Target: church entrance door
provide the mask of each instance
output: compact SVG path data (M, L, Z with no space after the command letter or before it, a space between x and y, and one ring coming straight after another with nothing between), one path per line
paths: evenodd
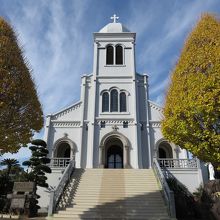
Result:
M118 169L123 168L123 151L122 147L114 145L112 146L110 146L107 151L107 168L114 169Z

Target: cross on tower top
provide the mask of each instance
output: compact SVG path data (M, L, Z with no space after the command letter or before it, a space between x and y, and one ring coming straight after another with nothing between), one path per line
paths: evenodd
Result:
M110 18L114 21L112 22L115 23L118 21L116 20L120 18L115 15L117 14L115 14Z

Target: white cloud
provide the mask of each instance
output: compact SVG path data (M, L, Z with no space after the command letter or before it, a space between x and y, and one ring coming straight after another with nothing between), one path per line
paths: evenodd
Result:
M26 147L22 147L17 153L12 154L10 153L6 153L1 156L1 160L8 158L12 158L16 159L20 162L22 162L26 160L28 160L31 155L31 151Z
M152 95L158 94L158 93L162 91L161 90L165 91L163 90L167 89L168 83L170 82L170 78L168 77L166 78L162 81L158 82L154 87L153 85L151 89L150 90Z
M90 64L91 57L89 57L88 48L90 49L87 42L84 40L87 33L85 35L85 31L81 26L85 12L87 8L86 4L81 1L75 1L70 4L70 14L67 14L67 6L60 1L39 1L34 3L27 2L27 4L19 4L20 10L16 10L17 14L15 13L9 14L10 19L16 28L20 36L21 43L24 45L25 53L32 66L34 71L33 73L38 89L40 98L44 108L44 113L46 114L57 111L58 109L79 99L80 79L82 72L86 68L85 61L86 59Z

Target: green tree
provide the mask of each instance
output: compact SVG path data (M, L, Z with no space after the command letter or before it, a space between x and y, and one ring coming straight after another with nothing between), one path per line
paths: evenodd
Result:
M0 164L3 166L6 166L6 175L8 178L10 174L12 169L14 168L12 167L19 167L20 165L19 166L19 161L15 159L7 158L9 159L6 159L2 160Z
M22 165L27 166L30 171L27 176L28 180L31 181L35 182L35 188L33 192L35 196L35 197L31 202L30 208L31 216L36 216L37 212L37 210L41 207L37 205L38 203L37 198L41 198L40 197L36 192L37 190L37 186L46 187L47 189L48 185L46 182L47 178L45 175L47 173L51 173L51 169L46 165L50 162L50 158L47 158L48 151L46 148L46 142L40 139L37 139L30 142L34 145L28 148L32 151L32 155L29 161L24 161Z
M47 173L51 173L51 169L45 164L47 164L51 161L49 160L51 159L47 158L48 151L46 148L47 145L46 144L43 140L37 139L30 142L35 146L31 146L28 148L32 151L32 155L29 161L24 161L23 164L24 166L28 166L30 170L29 175L29 180L33 181L37 184L36 185L43 187L48 187L48 184L46 183L47 177L44 175Z
M165 103L164 114L165 118L162 122L162 131L164 136L170 141L188 150L202 160L211 162L219 167L220 157L220 21L216 16L209 14L204 14L188 38L183 49L180 57L172 74L170 87L167 94Z
M17 152L20 147L29 143L33 135L34 131L39 131L43 125L43 115L40 102L39 102L34 82L31 75L31 71L29 65L24 57L22 49L19 47L16 35L11 27L4 19L0 17L0 125L0 147L3 151L0 153L11 152Z

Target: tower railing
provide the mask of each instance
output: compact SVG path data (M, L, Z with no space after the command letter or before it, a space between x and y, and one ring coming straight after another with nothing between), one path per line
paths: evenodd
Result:
M48 216L51 216L53 214L60 199L62 194L63 194L64 189L69 182L70 179L73 171L75 167L75 160L71 160L66 168L62 177L59 183L55 189L56 190L51 190L50 195L50 201L48 211Z
M168 185L165 177L164 176L160 166L156 158L154 158L153 161L153 168L156 174L158 181L159 181L162 188L162 192L165 199L165 201L168 207L170 216L173 218L177 217L176 216L175 203L174 192L171 190L170 189Z

